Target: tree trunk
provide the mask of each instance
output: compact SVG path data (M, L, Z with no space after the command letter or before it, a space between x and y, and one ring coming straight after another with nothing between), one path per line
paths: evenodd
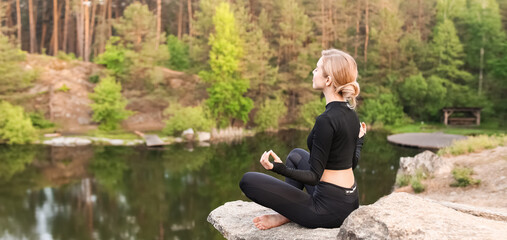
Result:
M29 15L30 41L30 53L35 53L37 49L36 46L36 42L35 23L33 11L33 0L28 0L29 11Z
M108 32L107 39L112 36L112 0L108 0L108 7L107 18Z
M53 0L53 56L56 56L58 52L58 20L59 16L58 11L58 0Z
M89 61L89 57L90 51L89 53L90 39L90 25L89 6L89 2L88 0L84 6L84 55L83 57L84 61L88 62Z
M324 1L326 0L322 0L320 1L321 9L320 16L322 20L321 19L322 33L321 43L322 49L326 49L326 43L325 45L326 37L326 19L324 7Z
M20 4L20 0L16 0L16 5L17 27L17 34L18 40L20 47L22 44L22 34L21 17Z
M478 93L480 96L482 92L483 78L483 71L484 53L484 47L481 47L480 52L480 63L479 80ZM484 37L483 38L484 40Z
M178 39L181 39L182 35L183 16L183 0L180 0L179 4L178 21L178 31L177 33Z
M76 29L77 33L76 42L76 50L78 57L83 57L84 52L83 45L84 38L83 17L83 8L84 8L83 4L83 0L81 0L76 3L78 6L77 5L78 12L76 12Z
M355 37L354 52L354 58L357 58L358 54L359 39L360 23L360 8L359 8L360 3L359 1L357 2L358 6L356 8L356 33Z
M161 31L161 0L157 0L157 27L156 44L156 49L158 49L160 41ZM180 5L181 7L181 2Z
M68 53L67 51L68 27L68 23L70 11L69 0L65 0L65 15L64 20L63 37L63 41L62 45L63 49L64 52Z
M364 68L366 71L367 67L367 53L369 34L369 19L368 21L369 13L369 0L366 0L365 13L365 34L364 53Z
M189 36L192 36L193 34L192 23L193 19L192 14L192 2L191 0L187 0L188 16L188 27L189 33L188 31Z

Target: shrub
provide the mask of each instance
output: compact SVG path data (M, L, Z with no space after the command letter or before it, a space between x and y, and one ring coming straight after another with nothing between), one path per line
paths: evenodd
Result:
M167 45L170 57L169 60L169 68L176 70L185 70L189 68L190 64L189 53L188 46L177 38L177 37L173 35L169 35L167 38Z
M191 127L194 131L209 131L214 124L213 121L208 118L207 115L202 106L190 107L184 107L177 103L172 103L163 113L172 116L166 122L166 126L163 130L164 134L170 135L174 135L183 131Z
M396 96L390 93L382 93L379 97L375 98L369 98L364 101L363 105L359 108L359 112L362 120L366 122L371 124L378 123L389 125L393 125L398 124L404 119L404 115L403 110Z
M34 127L40 129L44 129L54 127L55 125L54 123L50 121L45 119L44 114L39 112L33 112L29 114L29 117Z
M421 182L419 178L412 178L411 181L411 186L415 193L420 193L424 191L425 189L425 187Z
M456 187L465 187L469 185L475 185L480 183L480 180L474 179L470 176L473 174L473 170L471 168L461 167L457 167L452 170L452 174L456 182L452 183L451 186Z
M114 130L116 129L121 121L134 113L125 109L128 101L122 97L121 90L122 88L120 83L116 83L114 77L108 77L101 79L100 83L94 88L94 93L89 95L90 99L94 102L91 106L93 113L92 119L95 121L100 123L99 129L107 131Z
M67 92L71 89L65 84L63 84L60 88L56 89L56 91Z
M260 107L255 117L254 122L259 130L264 131L268 129L277 129L279 125L278 122L280 118L284 116L287 112L287 108L284 103L283 98L278 97L274 99L269 99L265 100L263 104Z
M9 103L5 101L0 101L0 140L7 140L7 143L12 144L20 144L29 143L35 140L36 132L29 117L26 116L22 107L18 106L14 106Z
M487 136L488 135L471 136L466 139L455 141L449 146L441 149L438 151L438 155L458 155L480 151L485 149L489 149L505 145L507 142L507 135L501 134L503 135L499 135Z
M300 111L300 115L302 123L305 127L309 127L310 128L314 125L315 121L315 118L321 114L324 110L326 105L326 101L325 98L321 98L323 99L316 99L307 103L306 103L301 107Z
M57 54L57 58L64 61L68 61L77 60L77 59L74 53L70 52L72 53L66 53L63 51L59 51Z
M412 176L410 175L402 174L404 175L397 176L396 181L396 185L400 187L406 186L410 183Z

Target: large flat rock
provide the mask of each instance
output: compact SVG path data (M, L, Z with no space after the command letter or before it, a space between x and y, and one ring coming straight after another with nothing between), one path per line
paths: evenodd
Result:
M433 133L406 133L391 135L387 137L387 140L392 143L404 146L416 147L421 148L437 149L445 147L451 145L453 141L465 139L467 138L466 136L451 134L446 134L438 132Z
M332 239L336 239L339 229L340 228L330 229L319 228L315 229L308 229L291 222L278 227L266 230L260 230L256 228L252 221L254 217L261 215L275 213L274 211L252 202L247 202L237 200L239 201L228 202L212 211L208 216L208 220L225 238L230 240L251 239L265 239L280 240L284 239L291 240Z
M338 235L338 239L461 239L506 239L507 235L507 222L492 220L457 211L453 209L408 193L393 193L380 199L372 205L362 207L352 213L344 222L341 227Z

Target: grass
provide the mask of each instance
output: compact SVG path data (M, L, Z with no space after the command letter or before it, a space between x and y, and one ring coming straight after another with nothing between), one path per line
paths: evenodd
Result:
M471 136L464 140L454 141L452 145L441 149L436 153L441 156L445 155L448 156L450 155L453 156L459 155L481 151L485 149L490 149L494 148L498 146L505 146L507 143L507 135L503 134L499 135L493 135L489 136L487 135Z
M415 132L442 132L448 134L454 134L471 136L478 135L484 135L507 134L507 129L500 127L498 122L491 121L489 122L484 122L479 126L447 126L442 123L428 123L424 122L403 124L404 125L384 126L384 128L388 130L394 134L402 133Z
M452 174L455 180L455 183L453 183L449 186L458 187L465 187L471 185L475 185L480 184L481 180L475 179L474 179L470 176L473 174L473 170L471 168L463 167L457 167L452 170Z
M105 132L100 130L95 130L87 133L86 136L113 139L132 140L139 139L141 138L137 135L135 133L123 130L118 130Z
M407 186L410 184L415 193L420 193L424 191L426 187L422 184L421 180L425 179L428 177L427 176L423 171L419 169L414 175L404 174L400 176L397 176L396 180L396 184L400 187Z

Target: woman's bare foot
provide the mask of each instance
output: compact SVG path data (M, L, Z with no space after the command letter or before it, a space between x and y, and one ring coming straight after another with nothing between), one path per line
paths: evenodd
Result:
M269 215L265 215L259 216L254 218L253 221L256 227L261 230L264 230L279 226L284 224L288 222L290 222L290 220L283 216L279 214L271 214Z

